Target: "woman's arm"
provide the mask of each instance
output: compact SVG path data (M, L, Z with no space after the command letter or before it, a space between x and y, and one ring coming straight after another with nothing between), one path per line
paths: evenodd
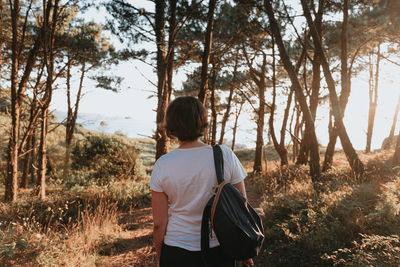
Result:
M161 192L152 191L152 206L153 216L154 228L153 232L154 244L157 256L158 263L160 260L161 250L165 234L168 221L168 198L165 193Z
M243 197L247 199L247 196L244 182L243 180L240 182L232 185L242 193Z

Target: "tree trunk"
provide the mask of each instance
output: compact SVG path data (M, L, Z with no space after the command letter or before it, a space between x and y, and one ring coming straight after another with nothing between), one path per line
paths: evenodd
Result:
M299 148L300 144L299 139L300 133L304 123L302 118L301 117L301 111L300 107L296 104L293 111L293 116L295 112L296 113L296 117L294 129L292 135L291 134L293 144L292 153L292 161L295 162L299 152Z
M169 103L170 102L173 89L173 85L172 83L174 67L175 49L175 39L177 32L176 12L177 6L177 0L169 0L169 14L170 12L169 21L169 31L168 44L167 65L167 82L168 94L168 98L167 102Z
M221 122L221 129L219 141L218 143L221 144L223 144L224 139L225 131L226 124L229 118L231 110L231 103L233 98L233 94L235 89L236 83L236 79L238 63L238 51L237 51L235 60L235 64L233 72L232 82L230 86L230 89L228 98L227 105L223 118Z
M30 139L32 151L30 152L31 156L31 161L30 168L29 170L31 179L30 180L31 184L36 184L37 182L37 165L38 159L37 161L36 144L36 127L35 127L32 132L31 139Z
M21 103L19 100L17 85L18 81L18 69L19 65L18 56L18 29L19 5L19 1L15 0L11 11L12 35L12 42L11 46L12 52L11 58L12 62L11 69L11 118L12 120L10 136L8 147L8 155L7 174L5 182L5 201L17 201L18 185L18 144L20 121Z
M299 81L294 68L288 55L284 45L277 21L276 21L270 0L265 0L264 2L268 16L272 33L273 34L279 49L281 60L289 76L293 86L295 90L295 94L298 101L302 110L306 125L310 130L310 146L311 150L310 157L310 173L315 189L319 190L316 186L316 182L320 180L319 152L319 147L317 139L315 132L315 128L311 113Z
M38 194L40 197L40 199L45 199L46 195L45 188L46 182L47 160L47 144L46 139L47 141L48 121L48 107L45 107L41 109L42 111L41 116L41 132L40 137L39 154L38 163L39 161L38 175L37 186L38 190Z
M45 191L46 183L47 159L47 143L48 121L48 110L52 99L53 87L52 87L54 79L53 80L54 72L55 52L54 48L55 36L58 14L58 7L59 1L55 0L54 5L47 4L44 12L45 16L44 25L45 25L44 52L44 59L46 63L47 72L47 76L45 90L41 103L41 112L42 117L41 126L41 130L39 152L39 172L38 187L40 199L45 199L46 195ZM51 24L49 19L50 13L52 15Z
M377 58L375 74L375 78L373 72L373 61L372 63L373 52L371 52L370 63L370 72L369 95L369 106L368 121L367 134L366 149L366 153L369 153L371 150L371 144L374 124L377 104L378 96L378 89L380 61L380 44L378 44Z
M348 0L343 1L343 19L341 35L341 91L340 95L339 102L342 112L342 119L344 115L350 93L351 87L350 82L351 74L348 67L348 28ZM332 165L335 148L338 135L338 127L335 120L333 127L331 118L333 114L332 113L332 106L331 109L330 114L329 135L329 140L325 154L324 162L322 171L324 172L330 169Z
M281 165L282 166L288 165L288 155L287 150L284 144L284 141L279 143L278 142L275 134L274 123L274 116L276 105L276 68L275 45L274 40L272 37L272 54L273 58L272 67L272 75L273 73L272 80L273 85L272 100L272 104L270 112L269 125L270 136L271 136L274 147L280 157ZM292 90L289 95L290 99L290 103L291 101ZM286 120L287 122L287 116L286 112L285 112ZM285 137L281 135L281 140ZM285 118L284 117L284 121L282 124L286 123L285 122ZM289 108L287 106L285 111ZM282 127L283 129L283 124Z
M266 80L266 67L267 63L266 60L266 56L264 53L263 57L263 61L258 81L258 83L256 79L256 83L258 88L258 95L259 105L257 113L257 128L256 143L255 156L253 170L254 173L259 173L263 174L265 171L263 164L263 153L264 141L263 137L265 121L265 110L266 104L265 100Z
M28 179L29 171L31 163L31 153L28 151L33 148L31 148L31 141L32 137L30 136L29 136L25 145L25 153L23 163L22 175L20 184L20 188L26 188L28 183Z
M157 74L158 78L157 91L158 102L157 106L156 125L157 123L156 136L156 159L167 153L168 153L169 139L163 124L165 116L168 103L168 99L167 78L168 77L166 63L166 59L165 30L165 1L161 0L155 0L155 28L157 51Z
M351 142L347 134L342 118L342 113L339 101L336 93L335 84L327 61L316 29L311 17L310 11L307 5L306 0L301 0L301 2L306 19L312 35L316 51L319 55L321 59L321 62L325 77L328 87L330 99L335 120L337 126L338 134L340 138L342 145L344 151L351 167L354 172L357 176L362 177L364 172L364 166L353 147Z
M215 99L216 82L217 76L217 71L215 66L214 65L212 70L211 89L211 95L210 99L211 105L211 114L212 118L211 133L211 145L215 145L216 144L217 126L217 115Z
M314 123L316 118L318 103L319 105L319 96L321 76L321 71L320 69L321 65L321 61L318 54L314 52L314 57L312 63L312 79L310 101L310 110ZM305 165L307 164L310 152L309 133L310 130L306 127L302 141L300 146L299 153L296 164L301 164ZM317 13L314 21L320 38L322 38L322 28L323 6L323 1L319 1L318 13Z
M214 13L217 0L209 0L209 6L207 20L207 26L206 30L205 37L204 49L202 57L201 80L199 92L198 97L200 101L204 106L207 98L208 73L208 67L210 60L210 56L212 44L212 39L214 23Z
M79 108L80 101L83 87L83 83L85 76L86 71L85 66L86 66L85 62L82 63L80 80L78 90L76 97L74 108L72 107L71 102L71 93L70 76L71 78L70 72L71 66L69 61L67 68L67 104L68 108L66 126L66 132L65 143L66 149L64 161L63 176L64 180L69 175L70 165L70 156L72 148L72 144Z
M386 144L383 144L383 149L389 149L392 145L394 137L394 134L397 122L398 116L400 109L400 95L399 95L393 118L393 119L389 136L388 136Z
M396 143L395 151L394 155L392 159L392 164L395 165L399 165L400 163L400 132L399 132Z
M232 135L232 143L231 148L233 152L235 149L236 135L238 123L238 120L241 113L244 102L240 102L239 107L238 109L236 105L236 108L235 117Z
M3 60L3 52L2 54L3 42L4 38L3 37L3 2L4 1L0 0L0 81L2 77L2 70L3 64L2 66ZM0 93L2 89L1 84L0 83Z

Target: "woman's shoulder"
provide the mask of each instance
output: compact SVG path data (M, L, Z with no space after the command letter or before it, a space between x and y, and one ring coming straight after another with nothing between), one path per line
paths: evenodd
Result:
M231 161L235 156L234 152L229 147L225 145L219 145L221 148L223 155L224 159Z
M220 146L222 151L224 152L222 153L226 153L233 154L233 151L227 146L223 144L220 144L222 145L218 145Z

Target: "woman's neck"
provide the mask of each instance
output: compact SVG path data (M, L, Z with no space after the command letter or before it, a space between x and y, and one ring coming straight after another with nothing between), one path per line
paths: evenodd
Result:
M206 146L206 144L199 140L196 140L192 141L179 141L179 148L192 148L197 147Z

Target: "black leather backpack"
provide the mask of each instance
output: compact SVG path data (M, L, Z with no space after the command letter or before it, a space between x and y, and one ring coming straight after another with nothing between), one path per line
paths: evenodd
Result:
M218 187L215 194L208 202L203 212L201 231L201 251L205 257L209 249L210 225L213 230L224 252L236 260L246 260L259 254L264 238L264 232L261 220L258 215L238 190L231 184L224 181L224 171L222 149L217 145L213 147L214 160L218 183Z

